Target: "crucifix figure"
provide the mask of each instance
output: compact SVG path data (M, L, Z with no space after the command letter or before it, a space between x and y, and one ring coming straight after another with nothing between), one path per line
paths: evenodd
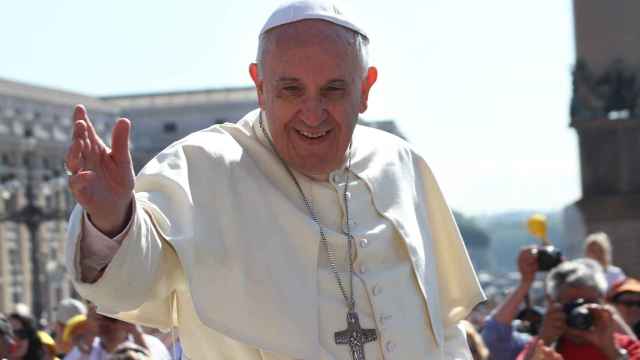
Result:
M353 360L365 360L364 345L365 343L372 342L377 340L377 333L375 329L362 329L360 325L357 313L351 311L347 313L347 329L335 333L335 343L339 345L348 345L351 350Z

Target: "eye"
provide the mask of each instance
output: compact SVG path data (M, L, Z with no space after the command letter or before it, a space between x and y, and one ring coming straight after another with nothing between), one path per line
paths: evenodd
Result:
M322 93L323 93L325 97L332 99L338 99L343 97L346 91L344 87L343 86L335 85L329 85L322 89Z
M301 92L302 90L300 86L294 85L287 85L282 88L284 91L290 94L297 94Z

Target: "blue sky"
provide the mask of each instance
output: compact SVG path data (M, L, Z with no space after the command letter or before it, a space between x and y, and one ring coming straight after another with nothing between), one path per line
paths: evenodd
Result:
M430 163L451 206L469 214L493 213L513 209L559 209L580 197L579 161L576 135L569 127L568 109L571 90L570 71L575 58L572 7L570 0L515 1L511 0L406 0L386 1L344 0L347 10L361 21L371 37L372 62L379 68L379 79L372 92L366 119L394 119L416 147ZM96 95L251 85L247 69L255 54L258 33L268 15L281 2L269 0L95 1L67 0L49 1L22 0L4 3L0 25L0 77Z

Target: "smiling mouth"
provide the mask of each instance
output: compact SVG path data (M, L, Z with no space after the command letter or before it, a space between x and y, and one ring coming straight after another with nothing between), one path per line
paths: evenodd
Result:
M327 130L319 132L309 132L301 130L296 130L296 132L306 138L311 139L318 139L323 137L328 134L331 130Z

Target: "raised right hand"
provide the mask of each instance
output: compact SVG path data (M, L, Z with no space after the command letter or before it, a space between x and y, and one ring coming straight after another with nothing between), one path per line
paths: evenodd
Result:
M75 199L87 212L94 226L108 236L114 236L121 232L129 221L135 178L128 142L131 125L128 119L122 118L118 119L112 131L112 148L107 147L99 137L87 114L86 108L82 105L76 105L73 116L74 122L72 143L65 157L66 165L71 174L69 178L69 188Z
M533 245L522 249L519 254L517 262L518 269L521 275L521 282L530 285L535 279L535 275L538 269L538 266L536 249Z

